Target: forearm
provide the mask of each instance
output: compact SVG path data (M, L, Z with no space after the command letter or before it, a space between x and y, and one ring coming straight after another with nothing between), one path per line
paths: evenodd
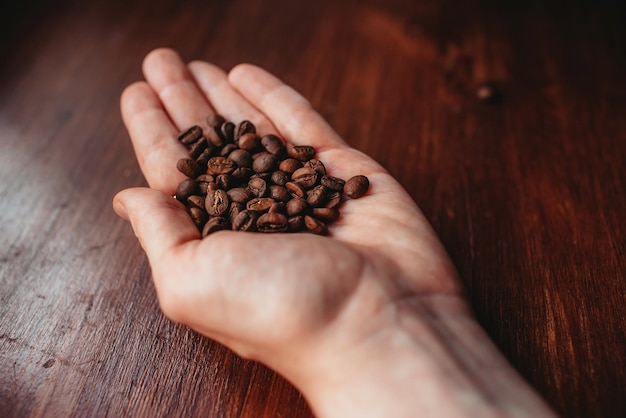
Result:
M552 412L506 361L475 321L468 315L441 314L433 304L414 300L397 313L396 326L385 330L351 350L339 347L327 351L324 359L315 365L315 370L301 382L300 386L317 416L326 418L339 417L412 417L416 416L441 417L493 416L532 417L554 416Z

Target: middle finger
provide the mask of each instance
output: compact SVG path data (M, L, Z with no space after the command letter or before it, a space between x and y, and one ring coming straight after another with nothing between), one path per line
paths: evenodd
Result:
M188 67L197 84L207 99L214 107L217 112L233 123L237 123L243 120L248 120L253 123L261 135L273 133L277 133L276 129L265 115L257 109L245 98L237 91L231 85L228 80L227 74L221 69L210 63L199 61L193 61Z
M161 48L153 51L146 56L143 63L143 70L146 80L159 97L171 120L178 129L182 130L194 125L199 125L206 131L208 127L206 118L214 112L212 108L198 88L187 67L176 52L165 48Z

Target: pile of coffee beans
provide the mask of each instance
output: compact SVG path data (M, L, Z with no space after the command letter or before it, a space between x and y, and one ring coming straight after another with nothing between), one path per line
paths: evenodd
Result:
M180 159L177 163L177 169L187 177L177 188L175 197L186 206L190 216L204 237L214 232L225 229L254 232L308 232L324 235L328 233L328 225L339 217L339 207L346 197L355 199L364 195L370 186L366 176L358 175L346 181L327 174L324 164L315 158L316 152L312 146L285 144L278 136L271 134L260 136L254 124L246 120L237 125L216 114L206 118L210 129L206 132L199 126L193 126L182 132L177 139L189 150L189 157Z

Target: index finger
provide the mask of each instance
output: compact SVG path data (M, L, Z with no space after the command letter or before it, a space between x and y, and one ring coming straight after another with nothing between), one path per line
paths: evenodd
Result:
M178 130L172 123L159 99L147 83L143 82L136 82L127 87L121 95L120 102L122 117L129 134L139 166L150 187L160 190L170 195L173 194L178 184L185 178L176 168L177 159L186 157L189 153L182 144L177 140Z

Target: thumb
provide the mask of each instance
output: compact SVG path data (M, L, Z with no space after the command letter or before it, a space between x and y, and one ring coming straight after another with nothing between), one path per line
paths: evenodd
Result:
M168 251L188 242L200 238L200 234L197 228L187 213L183 205L172 197L155 189L143 188L130 188L120 192L113 198L113 207L116 213L123 218L129 220L135 234L148 257L151 261L155 261Z

